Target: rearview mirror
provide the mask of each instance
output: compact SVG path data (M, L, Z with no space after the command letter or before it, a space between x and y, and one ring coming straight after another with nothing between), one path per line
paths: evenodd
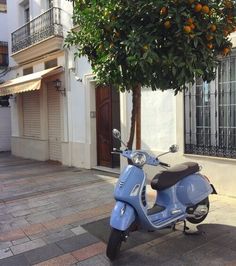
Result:
M179 148L178 145L173 144L173 145L170 146L169 151L172 153L178 152Z
M120 130L114 129L112 131L113 137L117 139L121 139L121 135L119 131Z

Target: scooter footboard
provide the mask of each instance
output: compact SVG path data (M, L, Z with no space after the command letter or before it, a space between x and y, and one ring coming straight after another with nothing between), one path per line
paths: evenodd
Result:
M118 229L116 230L126 231L135 220L136 216L135 215L135 209L128 204L120 201L117 201L111 215L110 222L110 226L113 228Z

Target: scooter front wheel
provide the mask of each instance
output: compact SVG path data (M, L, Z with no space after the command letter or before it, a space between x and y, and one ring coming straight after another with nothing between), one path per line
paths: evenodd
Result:
M122 242L124 239L124 232L116 229L112 228L109 239L107 246L106 254L108 258L112 261L116 259L119 254Z

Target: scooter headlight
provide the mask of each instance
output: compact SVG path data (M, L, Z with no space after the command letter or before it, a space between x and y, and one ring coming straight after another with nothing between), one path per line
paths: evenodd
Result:
M142 166L146 163L146 155L144 153L140 152L135 152L131 155L131 159L134 165L141 167Z

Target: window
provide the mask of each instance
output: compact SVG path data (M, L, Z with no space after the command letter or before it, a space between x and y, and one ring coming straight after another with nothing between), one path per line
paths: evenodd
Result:
M20 0L19 7L20 15L19 19L20 19L19 23L21 24L25 24L29 22L30 20L30 9L29 0L22 0L21 2Z
M24 10L24 17L25 23L26 23L30 21L30 17L29 6L26 6Z
M185 92L185 153L232 158L236 158L236 56L234 55L222 60L217 71L217 75L216 80L210 83L203 82L200 78L196 80L196 83Z
M24 69L23 70L23 75L26 75L34 73L33 72L33 67L29 67Z
M45 64L45 69L49 69L50 68L58 66L57 65L57 58L53 59L49 61L46 61Z
M9 105L9 96L0 96L0 107L8 107Z
M6 13L7 11L7 5L6 0L0 0L0 13Z
M53 7L53 0L46 0L46 5L48 10L49 9Z
M1 42L0 40L0 67L3 66L8 66L8 43L6 42Z

